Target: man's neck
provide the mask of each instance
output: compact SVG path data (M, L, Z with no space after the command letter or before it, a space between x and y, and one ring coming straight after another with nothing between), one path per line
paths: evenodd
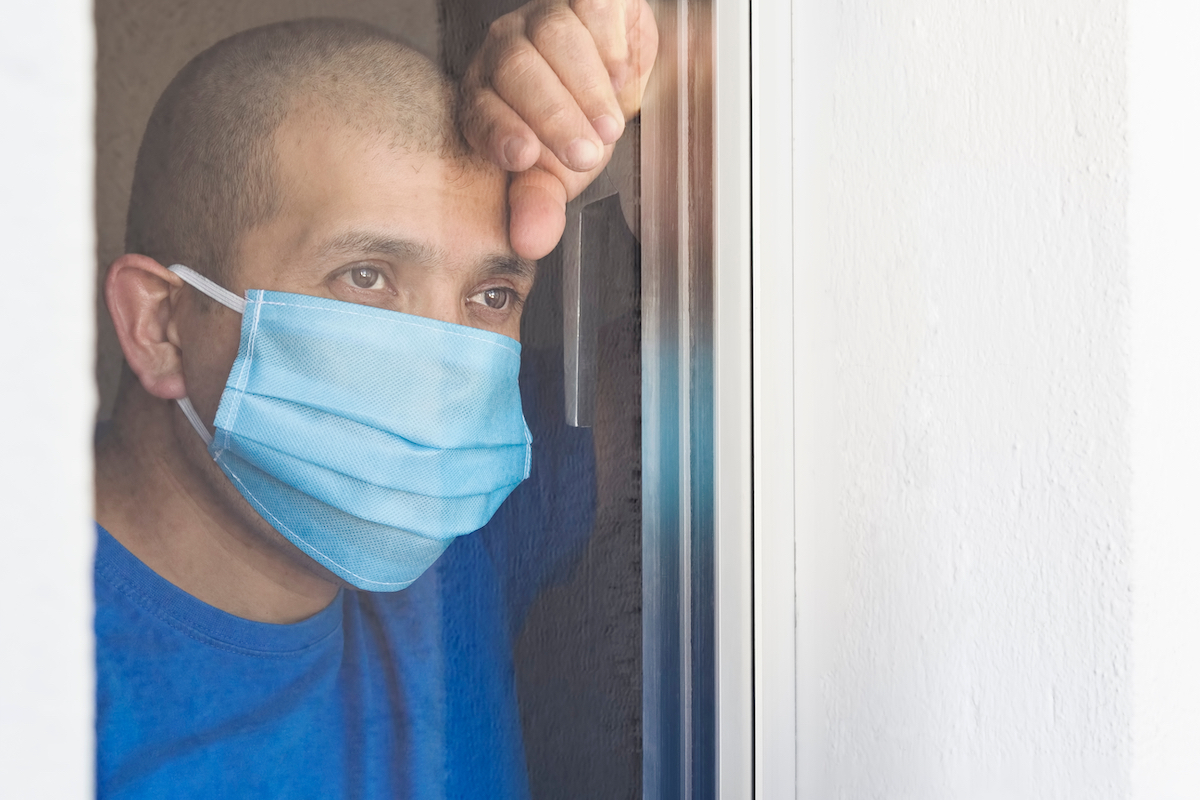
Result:
M257 517L203 453L183 453L184 447L204 448L199 439L180 441L173 404L135 391L123 397L111 429L98 446L96 461L96 520L141 561L165 579L200 600L237 616L268 623L292 623L306 618L326 607L336 596L337 584L316 572L321 569Z

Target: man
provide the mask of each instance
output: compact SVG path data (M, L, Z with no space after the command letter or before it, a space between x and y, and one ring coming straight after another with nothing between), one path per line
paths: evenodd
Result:
M591 501L587 440L547 430L527 391L524 406L536 442L531 465L514 379L521 304L533 284L533 265L510 246L505 173L466 150L452 122L452 93L431 65L383 33L351 22L311 21L258 28L219 43L186 66L155 107L139 157L130 207L127 250L108 270L106 297L128 366L112 423L97 453L98 792L101 796L370 797L522 797L528 795L512 679L511 637L536 587L586 532ZM549 65L556 47L534 45L543 20L562 29L562 7L524 11L518 34L498 29L481 54L465 116L472 140L519 157L505 167L532 167L521 143L537 136L536 168L513 181L513 234L526 256L546 247L563 200L595 173L619 130L603 121L554 150L564 130L539 129L537 114L512 110L550 76L513 88L511 58L487 59L532 48ZM482 531L471 534L510 491L513 495ZM625 111L611 89L603 101L624 119Z

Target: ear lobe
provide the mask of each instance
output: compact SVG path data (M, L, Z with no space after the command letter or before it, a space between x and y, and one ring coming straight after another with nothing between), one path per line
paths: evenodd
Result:
M183 287L182 280L153 259L143 255L124 254L110 264L105 283L105 297L125 359L145 390L153 396L162 399L181 399L187 395L180 351L173 318L173 295Z

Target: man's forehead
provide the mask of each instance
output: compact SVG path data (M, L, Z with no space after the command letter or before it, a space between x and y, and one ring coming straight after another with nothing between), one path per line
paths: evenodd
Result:
M490 204L507 213L507 174L497 166L471 151L443 142L413 139L400 130L370 120L330 119L303 113L290 114L279 126L274 137L275 173L281 180L285 202L289 193L306 189L328 190L328 186L315 186L314 182L356 183L369 185L381 181L398 182L408 186L413 193L452 193Z
M388 104L375 102L378 98L365 98L351 108L326 100L323 95L313 94L294 99L274 128L273 142L277 157L289 160L303 150L311 154L313 149L376 150L382 145L397 154L436 159L444 164L446 173L454 176L465 185L506 178L506 173L488 159L472 150L458 132L448 111L431 111L420 115L423 123L415 125L402 117L415 115L388 111Z
M432 151L395 138L393 132L291 115L276 134L276 180L279 193L278 217L289 217L304 230L305 250L316 246L332 255L334 251L391 253L411 260L436 261L447 250L495 250L497 258L514 259L508 242L507 175L495 165L465 152Z

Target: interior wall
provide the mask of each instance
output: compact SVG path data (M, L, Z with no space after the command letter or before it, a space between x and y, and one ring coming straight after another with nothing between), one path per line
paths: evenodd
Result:
M829 365L825 374L795 373L829 398L823 449L798 450L797 495L829 503L828 527L809 533L826 541L820 565L827 608L825 661L819 673L820 715L800 722L815 731L800 761L818 765L821 798L1124 798L1131 792L1131 470L1125 51L1125 4L1120 0L1010 0L1002 2L848 0L831 5L833 33L825 256L796 262L796 308L812 307L823 329L797 317L796 352ZM799 640L798 659L817 643Z
M1200 288L1200 243L1196 236L1200 214L1200 150L1200 49L1200 7L1164 0L1130 3L1129 62L1131 192L1129 206L1132 343L1131 348L1132 517L1134 530L1132 592L1134 596L1132 690L1134 705L1132 797L1138 800L1183 800L1200 795L1200 681L1200 521L1197 499L1200 482L1200 358L1200 315L1196 311Z
M6 116L0 132L0 238L5 244L6 281L0 296L0 362L5 366L0 410L6 425L4 456L0 461L0 502L4 524L0 536L0 633L0 796L18 798L83 798L94 794L92 597L91 586L93 549L91 444L96 396L90 373L93 349L92 96L94 53L89 1L45 0L8 6L0 35L0 102Z
M438 59L438 17L436 0L204 0L95 0L96 54L95 180L97 281L101 281L108 264L123 252L125 219L137 148L154 103L178 70L198 53L223 38L244 29L281 20L317 16L336 16L364 20L400 35L431 58ZM96 373L100 394L100 419L110 416L122 359L100 292L97 293L98 336Z

